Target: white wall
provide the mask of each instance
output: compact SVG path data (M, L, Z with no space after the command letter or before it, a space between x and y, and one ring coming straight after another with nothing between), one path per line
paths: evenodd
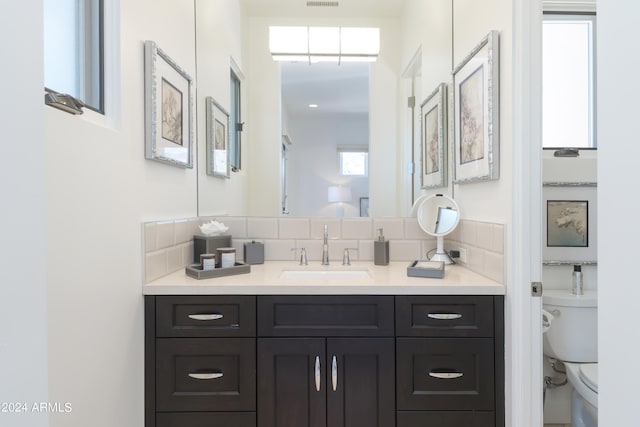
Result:
M511 218L512 190L512 175L511 170L512 148L512 67L512 8L510 0L485 0L481 2L474 0L455 0L454 5L454 40L453 44L454 66L458 65L492 29L500 32L500 141L500 180L454 185L455 198L460 207L462 217L482 221L509 223Z
M614 2L598 1L598 142L599 252L598 256L599 308L599 426L629 427L638 425L638 385L640 381L640 371L637 367L640 343L636 337L638 302L640 298L640 288L635 270L638 260L638 242L640 235L634 223L640 214L640 204L637 194L638 159L640 155L638 140L638 116L637 100L640 95L640 85L636 73L640 65L640 57L629 51L629 28L635 28L640 11L640 3L633 0L622 0Z
M338 147L359 145L367 147L369 126L368 114L346 114L302 116L289 116L288 131L293 143L289 148L288 156L289 162L288 187L288 209L293 216L336 216L336 205L327 202L327 188L331 185L342 185L351 187L352 201L343 203L345 217L359 217L359 197L369 197L369 179L365 177L349 177L340 175L339 166Z
M243 20L239 2L235 0L196 0L196 20L197 73L198 79L197 88L198 124L197 134L198 146L198 214L204 216L225 214L234 215L247 215L249 198L248 191L251 166L247 157L250 132L243 132L242 167L239 172L232 172L230 179L220 179L206 174L206 116L205 99L209 96L213 97L226 111L230 113L230 79L231 57L244 74L242 51L242 36ZM246 112L246 91L240 90L244 96L243 108ZM230 124L232 130L235 124Z
M28 403L27 412L0 412L0 425L15 427L35 427L48 426L48 414L32 412L32 403L48 401L47 382L47 282L45 265L46 243L45 223L46 213L45 196L43 102L43 5L41 1L28 1L13 5L0 13L0 54L3 64L0 74L0 113L3 125L3 164L0 170L0 197L2 205L0 212L0 234L2 241L0 266L0 403Z
M46 221L49 355L49 397L51 401L72 402L72 413L51 415L51 426L140 427L143 423L143 331L141 222L149 220L197 216L196 170L179 168L144 159L144 77L143 40L152 40L195 79L194 2L177 2L169 0L131 0L119 2L105 2L116 7L116 25L107 27L107 38L116 48L116 75L121 74L121 84L109 98L117 102L109 107L107 120L89 111L79 118L47 107L45 113L46 200L47 211L40 221ZM32 107L36 113L41 107L41 100ZM28 8L21 3L14 8Z
M280 68L278 63L272 60L268 50L268 26L273 25L377 26L381 28L381 51L378 61L370 66L370 161L371 213L375 216L397 216L397 204L387 202L396 199L397 182L400 178L396 161L398 149L397 128L397 87L399 74L398 39L397 21L393 19L350 19L290 18L276 19L256 17L250 17L247 21L247 85L249 108L247 119L247 127L251 137L249 156L251 164L249 193L251 197L249 215L277 216L280 211L280 167L281 133Z

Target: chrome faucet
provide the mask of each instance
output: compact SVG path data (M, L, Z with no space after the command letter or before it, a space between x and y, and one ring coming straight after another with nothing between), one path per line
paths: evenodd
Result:
M329 265L328 243L328 225L324 223L324 233L323 246L322 265Z

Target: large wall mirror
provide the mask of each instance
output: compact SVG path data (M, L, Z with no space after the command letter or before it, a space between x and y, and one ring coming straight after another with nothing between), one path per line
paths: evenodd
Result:
M244 121L242 167L241 172L232 172L228 181L207 176L201 161L205 140L201 129L205 124L198 107L198 215L271 216L386 216L391 217L408 216L414 199L421 191L414 188L410 164L420 159L415 150L420 134L419 105L438 83L450 81L452 58L452 1L432 0L351 0L336 7L308 7L298 0L242 0L238 3L242 40L241 47L219 51L215 43L225 43L226 37L221 37L220 27L232 33L229 22L208 23L212 15L220 12L221 5L205 0L196 0L197 76L198 103L205 96L212 96L223 106L230 99L219 87L228 81L229 69L220 65L229 62L229 56L239 55L242 77ZM380 27L380 55L375 63L312 64L276 62L271 58L268 41L269 26L286 25ZM366 173L348 176L340 171L343 152L352 154L356 169L366 157ZM415 109L408 108L407 99L415 95ZM412 64L416 51L422 52L419 64Z
M369 63L353 62L340 64L327 62L311 64L300 62L282 62L281 67L282 111L284 183L282 197L283 214L294 216L369 216L365 202L369 197L369 175L368 160L369 138Z

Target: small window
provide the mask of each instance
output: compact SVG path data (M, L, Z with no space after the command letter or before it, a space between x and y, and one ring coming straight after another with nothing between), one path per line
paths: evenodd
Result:
M230 117L230 164L233 171L239 171L241 168L241 134L242 130L241 111L241 82L239 77L232 69L230 74L231 78L231 98Z
M574 148L595 148L597 144L595 126L596 121L595 100L596 87L595 68L595 14L567 14L545 13L543 24L543 148L569 147Z
M103 84L103 0L44 0L44 69L45 87L56 92L69 94L83 102L86 106L100 113L104 113Z
M346 150L339 150L340 160L340 174L346 176L368 176L368 152L365 150Z

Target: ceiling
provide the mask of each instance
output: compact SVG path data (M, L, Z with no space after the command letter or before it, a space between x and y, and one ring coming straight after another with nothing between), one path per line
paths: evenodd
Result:
M339 65L335 63L314 63L316 64L281 62L282 82L282 103L290 115L353 113L367 113L369 108L369 63L343 63ZM317 104L318 108L309 108L310 103Z
M249 16L276 17L322 17L357 18L383 18L396 17L400 15L405 0L345 0L323 1L314 1L310 3L338 3L338 7L328 6L307 6L307 0L241 0L245 13Z
M319 114L324 113L368 113L369 98L368 94L369 76L369 63L344 63L340 65L325 63L312 64L304 63L288 63L282 62L282 86L283 104L291 115ZM394 18L400 16L405 0L349 0L315 1L311 3L338 3L338 6L307 6L308 0L240 0L245 14L250 17L297 18L355 18L359 19L376 18ZM307 106L312 103L318 104L318 109L312 109Z

